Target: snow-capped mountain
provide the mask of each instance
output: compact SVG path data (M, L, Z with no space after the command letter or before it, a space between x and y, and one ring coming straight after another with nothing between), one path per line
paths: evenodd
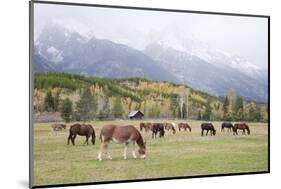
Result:
M51 71L76 73L85 75L116 78L127 77L143 77L154 80L165 80L174 82L178 82L177 79L160 65L142 52L133 49L125 45L115 43L111 41L98 39L94 37L90 38L85 37L73 31L70 31L57 25L52 25L43 30L35 43L34 62L33 67L35 71L42 72Z
M249 100L267 101L268 90L267 79L263 80L258 77L256 78L242 72L238 69L231 67L233 66L216 65L208 62L200 57L162 45L163 44L153 43L148 46L143 52L148 55L156 61L160 63L163 67L167 69L179 79L183 83L185 83L195 88L209 93L218 96L224 96L227 92L230 87L235 88L238 94Z
M113 36L105 33L101 39L96 37L94 29L84 35L75 31L64 28L58 25L50 25L44 28L36 39L35 43L34 62L33 67L35 71L62 71L94 76L109 77L117 78L124 77L133 77L137 76L155 80L165 80L177 83L182 83L187 84L194 88L219 96L225 96L230 87L235 88L238 94L249 100L253 100L266 102L268 98L267 70L262 69L244 58L224 51L212 48L198 39L189 31L182 31L176 28L173 32L167 29L161 33L154 31L144 34L138 32L139 36L133 40L132 30L126 39L124 32L120 31L112 31L115 35ZM97 36L102 36L99 31Z

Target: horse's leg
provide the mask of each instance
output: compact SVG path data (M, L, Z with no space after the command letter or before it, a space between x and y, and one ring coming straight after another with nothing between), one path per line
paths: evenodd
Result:
M72 134L70 133L67 141L67 145L69 145L69 141L71 140L72 142Z
M135 151L135 142L133 142L132 145L132 155L135 160L137 157Z
M243 129L243 133L241 134L245 135L245 129Z
M207 130L206 135L207 136L209 131L210 130Z
M86 139L84 143L85 144L89 145L88 144L88 141L89 137L90 136L86 135Z
M124 154L123 153L124 159L125 161L127 159L127 155L128 143L125 143Z
M106 153L106 157L108 160L112 160L112 159L109 152L109 142L107 142L106 144L105 142Z
M100 148L98 154L98 160L101 161L102 159L102 152L104 147L104 143L105 142L101 141Z
M204 132L203 128L201 131L201 136L203 136Z
M75 145L75 139L77 135L78 134L74 134L74 136L73 134L71 140L73 145Z

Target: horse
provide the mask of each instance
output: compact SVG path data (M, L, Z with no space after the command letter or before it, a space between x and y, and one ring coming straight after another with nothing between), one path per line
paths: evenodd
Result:
M141 159L145 159L146 156L145 153L146 150L145 143L140 133L135 127L131 125L123 126L109 125L105 125L101 130L100 134L100 138L101 142L100 149L98 153L98 160L102 161L102 153L103 149L107 149L106 150L107 159L111 160L112 159L109 153L109 145L110 141L114 141L113 142L122 144L123 143L125 144L124 155L124 159L127 159L127 153L128 143L132 143L133 146L132 155L135 160L137 157L135 151L135 142L139 146L139 150L138 150Z
M152 129L152 138L156 138L158 131L159 133L159 137L161 138L162 136L163 138L165 133L164 128L164 124L162 123L154 123Z
M62 129L66 129L66 125L64 124L55 124L51 125L53 131L61 131Z
M62 129L66 129L66 125L64 124L52 124L51 126L51 130L52 134L58 135L57 134L58 131L62 131Z
M201 126L201 136L203 136L204 132L205 129L207 131L206 134L207 137L209 130L212 132L210 132L212 137L212 135L216 135L216 130L213 125L212 123L202 123Z
M170 130L172 130L172 133L175 134L176 132L175 126L176 127L175 123L171 122L173 123L164 123L164 128L169 131Z
M183 130L186 131L188 127L189 131L190 132L191 132L191 128L189 124L187 123L179 123L178 126L179 131L181 131L181 129L185 129Z
M233 130L233 124L228 122L223 122L225 123L222 123L221 127L221 131L224 131L224 128L228 128L228 132Z
M140 130L141 132L144 128L147 133L149 130L153 130L152 129L153 124L148 122L149 123L145 123L141 122L140 125Z
M93 145L95 144L95 140L96 136L95 135L95 131L91 124L80 124L76 123L76 124L70 126L69 133L69 135L67 143L69 146L69 142L71 139L72 144L75 145L75 139L77 135L84 136L86 137L84 144L87 143L88 146L88 140L91 136L92 137L91 141Z
M235 125L234 123L233 130L233 135L238 135L238 134L237 130L240 129L238 130L243 130L243 133L241 134L245 135L245 130L247 130L247 134L250 135L250 131L249 126L245 123L236 123Z

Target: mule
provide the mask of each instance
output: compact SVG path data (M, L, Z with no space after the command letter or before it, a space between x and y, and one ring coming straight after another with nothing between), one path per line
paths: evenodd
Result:
M124 143L125 145L124 154L124 159L127 159L127 149L129 144L132 143L133 148L132 153L133 158L136 159L137 157L135 151L135 144L137 143L138 147L139 145L139 150L138 150L141 159L145 159L146 155L145 154L146 150L145 143L140 133L135 127L131 125L123 126L110 125L106 125L101 129L100 136L101 143L99 152L98 153L98 160L102 161L102 153L103 149L106 149L106 158L111 160L112 159L109 152L109 145L110 141L121 144Z
M173 123L164 123L164 128L169 131L170 130L172 130L172 133L175 134L176 132L176 127L175 129L176 125L176 124L172 122Z
M247 130L247 134L250 135L250 131L249 126L245 123L236 123L235 125L234 123L233 130L233 135L238 135L238 134L237 130L243 130L242 134L245 135L245 130Z
M91 136L91 141L93 145L95 144L95 140L96 136L95 135L95 131L91 124L80 124L76 123L76 124L70 126L69 133L69 135L67 143L69 145L70 140L72 144L75 145L75 139L77 135L81 136L85 136L86 138L85 142L83 143L89 145L88 140Z
M156 137L159 131L159 135L160 139L162 136L163 138L165 133L164 128L164 124L162 123L154 123L152 129L152 138L156 138Z
M204 134L204 130L206 130L206 135L207 137L209 130L212 137L213 134L214 135L216 135L216 130L213 125L212 123L202 123L201 126L201 136L205 135Z
M191 132L191 126L187 123L179 123L178 126L179 131L181 131L181 129L184 129L185 132L188 128L189 132Z
M227 130L228 132L233 130L233 124L229 122L225 122L223 123L222 123L221 127L221 131L224 131L224 127L225 128L229 129Z

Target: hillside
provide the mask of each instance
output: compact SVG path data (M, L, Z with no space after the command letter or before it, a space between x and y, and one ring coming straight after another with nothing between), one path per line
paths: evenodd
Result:
M107 119L126 118L129 112L135 110L141 110L144 114L146 118L169 118L173 119L178 118L201 119L207 120L240 119L259 119L255 121L267 121L267 108L266 104L257 106L255 102L245 102L242 98L234 96L229 97L227 104L224 97L219 98L212 96L206 93L195 90L185 85L181 85L163 81L153 81L141 78L130 78L114 79L80 76L81 75L62 73L35 73L34 78L34 108L36 115L45 112L56 112L61 111L61 107L65 99L69 99L71 103L71 119ZM242 105L239 110L239 106L230 100L234 98L242 99ZM242 117L235 113L240 111L240 115L242 109Z

